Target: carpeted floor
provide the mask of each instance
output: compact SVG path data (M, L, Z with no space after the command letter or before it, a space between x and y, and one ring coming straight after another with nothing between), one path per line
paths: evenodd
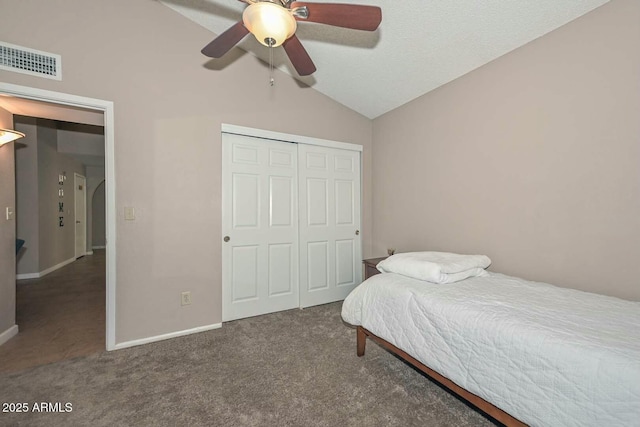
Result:
M46 402L72 405L72 411L64 413L0 413L0 425L51 426L363 426L492 426L492 422L371 341L367 342L367 352L362 359L355 356L355 330L345 325L340 318L341 302L301 310L293 310L226 323L221 329L128 349L82 357L7 374L0 374L0 404L25 401L31 411L35 402Z

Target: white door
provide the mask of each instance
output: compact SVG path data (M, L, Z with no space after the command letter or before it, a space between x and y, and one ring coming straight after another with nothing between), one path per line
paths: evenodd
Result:
M222 179L222 236L223 322L298 307L298 230L297 163L296 144L238 135L222 133L223 164Z
M360 152L303 144L298 144L298 164L300 211L300 306L304 307L336 301L344 299L362 280L361 261L360 210Z
M78 258L86 255L86 178L76 173L74 176L74 196L75 204L74 208L75 226L75 257Z

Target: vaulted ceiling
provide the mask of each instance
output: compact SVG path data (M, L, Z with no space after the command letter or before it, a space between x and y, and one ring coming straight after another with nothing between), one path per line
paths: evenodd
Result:
M331 98L370 118L374 118L465 74L557 28L607 2L608 0L402 0L331 0L328 2L378 5L382 10L382 23L376 32L357 31L312 23L299 23L296 33L315 63L318 70L311 76L299 77L280 48L275 49L274 62L276 66ZM236 0L161 0L164 4L212 31L212 39L238 21L246 4ZM239 44L241 48L267 61L269 49L259 43L250 35ZM193 50L199 50L210 41L204 39L202 46L194 46ZM265 85L269 81L265 70Z

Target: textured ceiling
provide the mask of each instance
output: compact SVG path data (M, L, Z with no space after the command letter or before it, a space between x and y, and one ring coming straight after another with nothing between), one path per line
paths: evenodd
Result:
M276 49L274 62L279 68L326 95L369 118L375 118L557 28L607 2L608 0L437 0L358 0L354 1L330 0L326 2L378 5L382 10L382 22L378 30L374 33L339 28L313 23L299 23L296 33L316 64L317 70L313 75L305 78L298 77L280 47ZM215 33L219 34L241 19L241 13L246 5L236 0L159 0L164 4ZM268 50L249 35L240 43L240 47L264 60L268 60ZM198 51L211 40L203 40L202 46L193 46ZM268 71L265 70L265 84L268 84Z

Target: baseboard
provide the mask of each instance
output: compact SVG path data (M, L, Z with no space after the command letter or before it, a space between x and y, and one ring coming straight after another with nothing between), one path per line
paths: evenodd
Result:
M1 333L0 334L0 345L4 344L6 342L16 335L18 334L18 329L19 331L18 325L14 325L9 328L5 331Z
M40 278L71 263L77 259L74 257L53 266L42 271L38 273L33 273L17 274L16 277L17 280L34 279Z
M92 248L93 250L98 249L106 249L106 246L92 246Z
M93 250L89 251L88 251L84 254L87 255L92 255L94 254Z
M113 349L116 350L142 345L150 343L183 336L206 331L221 328L222 323L215 323L217 324L212 324L165 334L150 337L146 338L128 341L116 344Z

